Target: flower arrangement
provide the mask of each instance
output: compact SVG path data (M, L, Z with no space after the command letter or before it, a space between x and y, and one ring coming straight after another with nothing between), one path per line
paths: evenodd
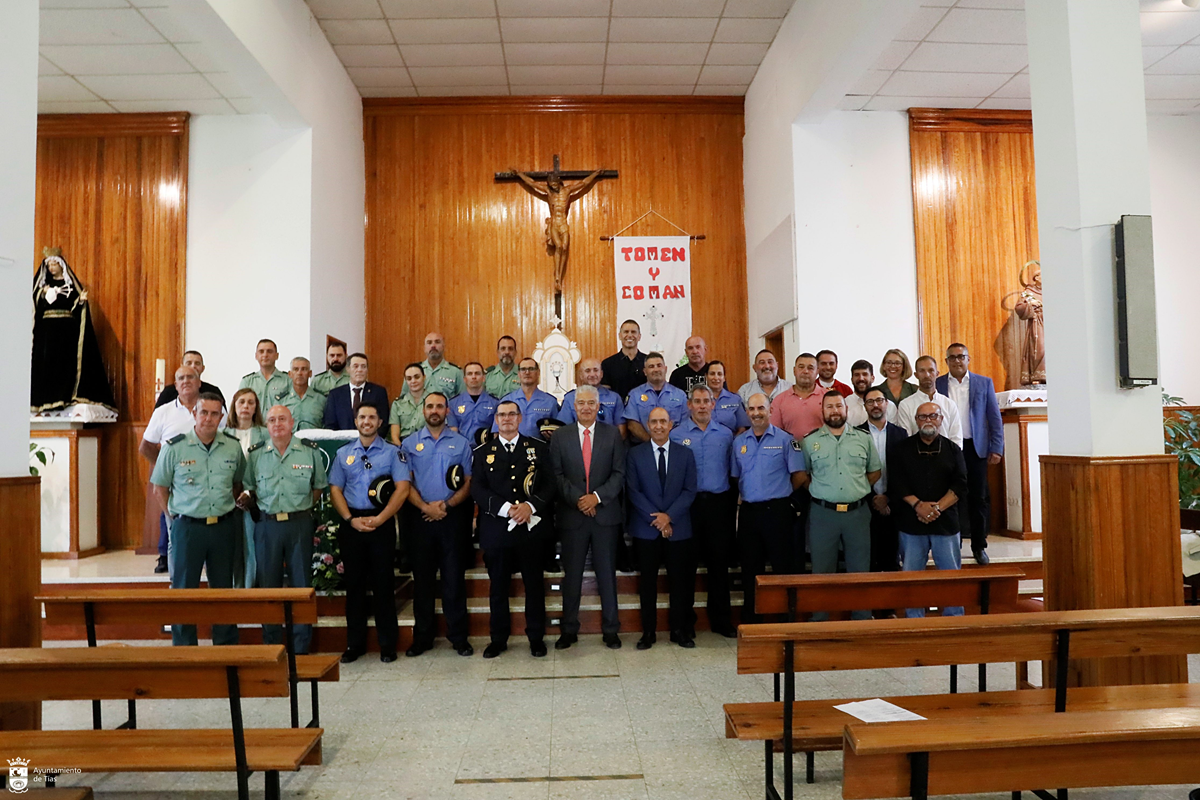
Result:
M337 536L342 520L333 507L326 489L317 508L317 525L314 538L312 586L318 591L333 591L341 588L344 568L341 558Z

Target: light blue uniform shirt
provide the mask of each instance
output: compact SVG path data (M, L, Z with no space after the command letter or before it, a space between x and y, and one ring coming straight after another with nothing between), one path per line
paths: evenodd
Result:
M624 423L625 406L618 393L605 386L598 386L599 406L597 421L616 426ZM575 407L576 390L572 390L565 395L562 406L557 418L566 424L577 422Z
M380 476L390 475L396 484L411 479L409 467L401 460L399 448L378 437L365 449L358 438L339 449L329 471L329 484L341 488L350 509L369 509L373 507L368 492L371 483Z
M727 491L730 486L730 459L734 436L728 428L714 420L710 421L707 429L702 429L689 417L670 431L670 440L691 450L697 466L698 484L697 489L701 492L719 493Z
M533 397L527 400L522 389L517 389L503 397L499 402L515 402L521 411L522 417L519 427L520 434L531 437L541 438L538 425L542 419L556 417L559 412L558 403L554 396L536 388ZM498 425L494 421L490 429L494 432L498 432Z
M426 503L445 501L455 493L446 484L446 473L451 466L457 464L462 467L464 475L470 476L472 465L472 446L466 438L444 427L439 437L435 438L426 427L403 439L401 450L405 461L411 471L413 484Z
M735 393L723 388L719 397L715 398L712 418L732 431L736 431L740 428L750 428L749 418L739 396Z
M446 425L457 429L458 433L474 444L474 433L481 428L492 428L499 401L495 397L482 390L478 398L474 398L467 392L463 392L449 401L449 408Z
M791 435L771 424L759 441L755 435L753 429L748 429L734 439L731 460L731 475L739 479L740 492L743 502L760 502L789 497L792 492L790 474L806 470L804 456Z
M657 407L662 407L667 411L673 423L677 426L687 415L687 396L682 390L668 383L659 391L655 391L648 382L631 390L626 401L624 419L632 421L637 421L648 431L648 418L651 410Z

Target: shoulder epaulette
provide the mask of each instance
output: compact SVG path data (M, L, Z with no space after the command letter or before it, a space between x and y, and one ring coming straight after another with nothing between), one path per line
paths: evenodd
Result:
M314 440L308 439L299 439L304 445L314 449L320 449L320 445Z
M185 439L186 435L182 433L168 439L166 443L173 445L179 443Z
M274 399L278 401L285 399L291 392L289 388L289 390L274 394Z
M254 452L264 447L267 442L261 442L254 444L248 448L248 452Z
M242 379L243 380L250 378L257 374L262 374L256 370L243 376Z
M447 363L449 366L461 369L458 365L453 362L446 360L445 363Z
M499 365L493 365L491 366L486 368L485 371L485 375L490 373L498 369Z
M222 433L234 441L240 443L237 436L231 432L228 428L227 428L222 431Z
M815 429L814 429L808 433L803 437L801 438L806 438L817 433L821 430L821 428L817 428Z

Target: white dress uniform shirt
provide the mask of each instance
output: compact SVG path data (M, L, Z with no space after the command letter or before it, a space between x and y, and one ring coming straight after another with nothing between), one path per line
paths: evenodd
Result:
M932 397L919 390L900 403L897 413L897 423L911 435L919 433L919 425L916 420L917 409L924 403L932 402L938 405L943 416L940 433L962 448L964 439L957 405L949 397L935 391Z
M970 373L966 372L961 382L952 375L947 375L948 396L953 400L957 407L959 412L962 433L964 440L972 438L972 433L970 421L969 393L970 379Z

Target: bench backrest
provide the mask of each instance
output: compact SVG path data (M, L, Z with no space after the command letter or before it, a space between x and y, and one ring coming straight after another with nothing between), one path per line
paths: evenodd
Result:
M93 625L150 624L157 625L180 624L284 624L286 606L291 605L294 624L314 624L318 621L315 590L308 588L283 589L111 589L74 591L59 595L40 596L36 599L45 605L46 622L51 625L88 625L89 605Z
M1059 633L1069 631L1069 658L1089 658L1200 654L1200 607L1163 607L1155 608L1010 613L981 616L835 622L811 622L747 625L738 628L738 674L767 674L787 671L785 644L792 643L795 672L988 663L1011 661L1047 661L1058 658L1063 640Z
M760 614L784 614L789 612L808 613L819 611L850 611L866 608L940 607L951 606L985 607L984 612L1014 609L1018 600L1019 581L1024 578L1024 570L1017 566L998 564L965 570L936 570L901 572L804 575L759 575L756 580L755 611Z
M285 697L290 691L288 667L282 645L191 647L120 647L22 648L0 649L0 703L14 701L225 698L230 696L230 672L236 670L238 689L241 697Z

